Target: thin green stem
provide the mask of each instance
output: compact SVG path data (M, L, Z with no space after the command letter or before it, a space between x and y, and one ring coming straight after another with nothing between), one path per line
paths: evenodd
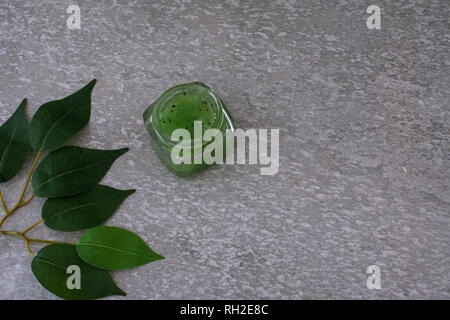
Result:
M2 207L6 215L7 213L8 215L8 211L5 200L4 199L1 189L0 190L0 199Z
M50 244L70 244L77 245L78 243L79 242L74 242L60 241L46 240L30 238L27 238L29 242L45 243Z
M36 195L32 194L29 199L17 205L16 209L18 209L26 205L32 201L34 198L35 196Z
M0 231L1 234L12 236L20 236L21 234L20 232L12 231L2 231L4 230Z
M9 214L6 214L0 221L0 230L6 220L9 216Z
M25 235L30 231L44 221L42 220L44 219L41 219L39 220L31 226L24 231L23 232L24 236Z
M23 232L11 231L0 231L0 233L5 235L12 236L17 236L22 238L26 243L28 253L32 256L36 256L35 255L31 249L31 248L30 244L34 242L35 243L59 244L72 244L76 246L77 242L69 242L61 241L47 240L31 238L28 238L25 233L32 229L30 226L30 228L29 228ZM40 223L38 220L39 223L35 223L32 227L36 226Z
M23 237L26 243L27 250L29 254L33 257L37 254L34 253L33 252L30 245L30 241L27 240L26 237Z
M34 162L27 178L25 186L19 199L17 203L16 207L22 203L29 185L31 178L38 163L40 159L41 155L41 151L39 150Z
M0 190L1 201L4 212L5 210L5 215L0 221L0 229L1 229L6 220L12 215L15 211L31 202L34 198L34 193L28 200L24 201L23 201L25 196L28 189L29 184L35 169L40 159L41 155L41 151L39 151L35 159L31 169L29 173L24 187L18 201L14 207L10 210L8 210L5 202Z

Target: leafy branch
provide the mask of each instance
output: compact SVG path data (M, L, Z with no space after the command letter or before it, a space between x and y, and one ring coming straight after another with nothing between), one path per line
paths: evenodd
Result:
M25 113L26 99L24 99L15 112L0 128L0 183L11 180L21 169L31 149L37 153L17 203L10 210L0 189L1 206L5 214L0 221L0 234L20 238L25 241L28 253L33 257L31 268L38 281L47 289L60 297L67 299L91 299L114 295L126 295L123 291L116 286L108 271L128 269L164 258L150 249L140 237L130 231L116 227L102 226L114 213L125 199L136 190L120 190L99 184L117 158L126 153L129 149L105 150L90 149L74 146L62 146L67 140L78 132L89 122L91 110L91 93L97 80L92 80L83 88L63 99L49 102L41 105L29 124ZM16 211L30 203L36 196L47 198L42 208L42 218L23 231L3 230L4 224ZM52 229L65 232L86 230L78 242L70 242L29 238L28 233L42 223ZM80 267L82 285L80 289L68 288L66 268L74 265ZM48 244L35 255L31 248L31 243ZM33 190L30 197L25 200L30 184ZM44 152L48 154L40 160Z
M27 248L28 252L31 256L35 256L31 249L30 244L34 242L40 243L55 244L60 243L77 244L77 242L68 242L58 241L48 240L36 239L27 237L27 233L30 231L43 221L42 218L35 223L24 231L23 232L11 231L6 231L0 230L0 233L4 235L15 236L21 237L26 243Z
M1 229L6 220L16 211L20 208L26 205L32 201L36 195L32 194L28 200L24 201L23 200L27 191L31 178L41 156L41 151L39 151L29 173L24 187L19 199L14 207L10 210L8 210L1 189L0 190L0 198L3 210L4 210L5 214L5 215L0 221L0 229Z

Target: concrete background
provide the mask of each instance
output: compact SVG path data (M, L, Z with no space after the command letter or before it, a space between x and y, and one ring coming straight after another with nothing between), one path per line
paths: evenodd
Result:
M167 259L112 275L129 299L174 299L265 298L269 299L356 298L450 298L449 235L450 212L449 47L448 1L294 1L238 0L216 1L187 0L169 1L77 1L47 0L33 1L1 0L0 5L0 122L6 120L24 97L29 98L28 111L29 119L42 103L69 95L93 78L99 79L93 93L91 123L68 144L107 149L129 146L132 150L117 161L103 182L119 188L135 188L139 191L128 199L108 224L125 227L136 232ZM199 80L211 86L227 104L239 128L280 128L280 172L273 176L260 176L258 165L217 166L192 179L177 178L164 167L150 145L141 117L146 107L171 85ZM21 239L2 236L0 240L0 299L53 299L57 298L41 287L30 271L30 258ZM6 222L5 228L22 230L38 219L44 199L37 199ZM1 186L10 205L16 200L23 185L27 169L22 171L14 180ZM75 2L81 7L81 30L68 30L66 8ZM373 3L381 7L381 30L368 30L366 8ZM366 268L375 264L381 268L381 290L368 290ZM42 238L76 240L80 233L62 234L40 226L31 235Z

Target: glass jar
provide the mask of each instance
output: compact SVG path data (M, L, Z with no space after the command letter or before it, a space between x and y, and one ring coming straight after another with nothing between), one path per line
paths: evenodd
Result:
M212 141L204 142L203 138L200 143L194 140L194 121L202 121L202 137L204 132L208 129L218 129L222 134L224 139L223 144L225 148L226 129L235 130L234 124L230 114L223 102L211 89L201 82L192 82L194 83L183 84L172 87L164 93L151 105L146 109L143 115L145 125L149 134L151 142L156 152L166 166L178 175L188 175L209 166L201 159L198 164L193 157L194 153L202 155L204 148ZM171 155L173 148L180 142L171 140L171 136L173 131L181 128L186 129L191 135L191 141L183 141L184 145L190 145L192 163L186 163L176 164L172 159ZM201 152L196 152L195 148L201 149Z

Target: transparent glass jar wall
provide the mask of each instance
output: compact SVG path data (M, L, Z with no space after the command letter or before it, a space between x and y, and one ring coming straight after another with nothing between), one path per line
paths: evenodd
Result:
M147 108L143 115L144 119L144 123L150 136L151 142L156 152L166 166L178 175L188 175L198 171L209 166L203 161L196 165L192 156L195 152L194 148L202 148L198 154L202 154L204 149L210 142L202 142L198 144L190 143L191 147L191 163L176 164L172 160L171 153L173 149L179 142L171 140L172 131L181 128L188 130L193 140L194 137L194 121L202 121L202 134L208 129L218 129L223 134L225 147L225 134L227 129L235 130L234 124L230 114L226 107L219 97L208 87L204 84L199 82L194 82L175 86L166 91L160 98ZM225 156L225 149L223 153Z

